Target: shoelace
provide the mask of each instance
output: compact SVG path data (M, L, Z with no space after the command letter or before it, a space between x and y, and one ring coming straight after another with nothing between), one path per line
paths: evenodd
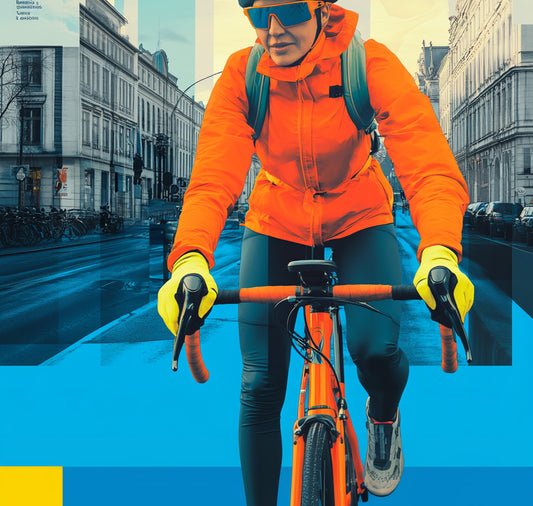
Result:
M391 446L392 432L392 425L388 424L373 424L374 428L375 448L375 461L376 465L382 465L386 464L389 460Z

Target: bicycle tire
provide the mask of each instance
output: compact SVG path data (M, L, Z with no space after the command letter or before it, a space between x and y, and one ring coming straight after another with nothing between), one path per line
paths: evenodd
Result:
M24 224L19 224L16 229L16 238L18 243L22 246L27 247L32 245L34 240L33 231L28 225Z
M302 472L302 483L301 506L334 506L335 501L334 496L333 473L330 448L330 436L327 427L322 423L313 423L309 429L306 439Z
M52 238L57 241L63 237L65 231L65 227L64 223L59 222L52 224Z
M71 226L74 234L76 237L80 237L86 235L87 231L87 228L84 222L79 219L76 219L71 222Z

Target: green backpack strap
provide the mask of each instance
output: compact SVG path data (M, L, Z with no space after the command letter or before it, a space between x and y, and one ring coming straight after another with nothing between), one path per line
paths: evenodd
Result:
M366 66L366 55L364 45L360 33L356 30L354 35L348 47L341 55L341 65L344 99L348 112L352 120L358 129L365 131L365 133L370 134L377 128L377 124L375 120L375 113L371 106L367 83Z
M247 123L253 128L255 132L253 136L254 141L258 138L261 132L265 117L268 105L269 93L269 86L270 78L257 72L256 69L259 61L264 52L264 48L260 43L256 43L252 48L248 59L245 76L246 90L249 106Z
M356 127L371 136L372 140L371 155L379 149L379 138L376 132L377 124L374 111L371 107L366 76L366 57L364 45L360 33L356 31L347 49L341 55L341 65L344 100L349 114ZM248 59L245 76L246 90L249 106L248 123L254 130L254 141L259 137L267 111L269 96L269 77L256 72L257 65L264 52L264 48L260 43L256 43L252 48Z

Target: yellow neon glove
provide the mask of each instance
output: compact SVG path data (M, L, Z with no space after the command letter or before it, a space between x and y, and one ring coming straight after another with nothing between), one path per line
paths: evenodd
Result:
M158 312L168 328L176 336L180 309L175 297L182 278L189 274L196 274L202 277L207 286L208 292L202 299L198 312L198 318L203 319L211 309L217 296L218 292L217 286L213 278L209 272L209 267L205 258L199 252L190 252L181 256L174 264L171 277L161 288L158 293Z
M414 277L413 283L422 298L432 311L436 308L436 302L430 290L427 280L430 270L435 267L439 266L448 268L457 278L457 283L453 291L453 296L463 322L467 313L470 309L473 303L474 297L474 286L466 275L460 271L455 253L447 247L436 245L425 248L422 253L420 265Z

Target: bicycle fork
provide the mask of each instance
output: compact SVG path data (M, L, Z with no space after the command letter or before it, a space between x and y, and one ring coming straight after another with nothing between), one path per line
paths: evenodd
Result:
M330 448L333 476L333 482L335 502L333 506L346 506L355 505L359 497L366 501L367 493L363 483L363 465L360 457L358 441L349 415L345 400L344 376L342 350L342 335L337 308L332 308L327 312L321 310L315 311L306 306L305 313L307 334L310 344L320 350L320 354L309 347L303 369L299 397L297 419L293 428L293 458L292 467L291 506L301 506L302 474L305 450L305 436L312 423L324 423L330 432ZM334 372L323 357L331 358L331 338L333 334ZM356 476L356 484L350 474L351 457Z

